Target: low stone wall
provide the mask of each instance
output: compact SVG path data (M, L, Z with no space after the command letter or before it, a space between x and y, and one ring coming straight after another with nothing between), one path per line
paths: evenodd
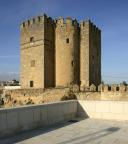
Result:
M128 121L128 102L114 101L97 101L75 100L71 100L69 101L59 102L46 104L36 105L26 106L14 108L4 109L0 109L0 137L6 136L12 134L18 133L19 132L36 128L40 127L44 127L56 124L61 122L70 120L76 117L89 118L105 119L112 120L123 120Z
M59 94L57 93L69 91L69 88L62 88L58 89L60 88L56 89L58 88L45 89L39 88L41 89L18 89L12 90L14 89L10 90L5 90L5 94L10 95L15 97L19 97L26 96L27 98L27 96L31 97L35 96L39 97L37 96L43 96L47 94L48 95Z
M100 91L102 92L82 92L76 93L77 99L80 100L91 100L98 101L96 100L107 101L105 100L110 101L128 101L128 91L123 92L119 91L102 91L104 92Z
M116 101L128 101L128 91L120 92L122 91L103 91L105 92L101 92L101 100L105 100Z
M7 109L0 109L0 137L6 136L12 134L23 131L28 130L39 127L47 126L52 125L59 122L66 121L67 121L75 117L77 113L77 101L73 100L71 101L67 101L55 103L46 104L29 106L20 107Z
M10 90L5 90L4 93L5 97L4 102L5 100L4 107L13 107L21 105L36 104L40 104L44 103L53 102L61 101L62 97L68 94L69 90L69 88L58 88L54 89L50 88L52 89L26 89Z
M75 94L77 98L77 100L101 100L101 92L78 92L80 93L75 93Z
M91 101L79 100L78 103L78 116L88 118L86 117L95 118L101 119L118 120L127 120L128 122L128 102L114 101Z

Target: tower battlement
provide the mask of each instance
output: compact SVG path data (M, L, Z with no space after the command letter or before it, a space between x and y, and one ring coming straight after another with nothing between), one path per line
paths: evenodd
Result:
M20 24L21 28L23 28L28 27L33 25L38 24L44 21L44 17L42 16L37 16L39 17L32 18L25 21Z
M61 18L56 19L55 24L56 22L56 26L61 26L59 27L64 26L66 27L67 25L79 27L79 24L76 19L72 19L71 17L67 17L65 20L63 17L59 17Z
M102 31L94 24L93 23L91 20L85 20L80 22L80 27L81 29L86 27L87 25L91 27L90 28L94 31L99 32Z
M85 20L80 22L80 27L85 27L87 25L91 24L91 20Z
M39 24L46 23L54 24L54 20L50 17L45 14L43 15L32 18L29 19L23 22L21 22L20 27L23 28L27 28L33 25Z

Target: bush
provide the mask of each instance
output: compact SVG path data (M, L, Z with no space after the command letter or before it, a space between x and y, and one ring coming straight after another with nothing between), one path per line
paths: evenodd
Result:
M68 93L61 98L61 101L70 100L77 99L75 94L73 93L69 93L71 92Z

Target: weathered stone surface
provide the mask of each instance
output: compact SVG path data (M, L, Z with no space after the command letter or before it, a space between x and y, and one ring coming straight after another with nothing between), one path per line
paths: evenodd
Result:
M91 84L90 87L90 91L96 91L96 86L93 84Z
M20 27L21 35L21 64L20 71L21 69L20 76L21 88L28 88L32 87L37 88L51 87L55 86L55 76L54 78L55 72L54 74L55 70L55 46L54 41L55 43L55 36L54 25L53 20L48 17L45 15L43 16L37 17L31 20L29 20L21 24L21 29Z
M117 84L113 84L111 87L111 91L116 92L114 91L119 91L119 86Z
M104 86L105 85L101 84L98 86L98 91L101 92L99 91L104 91Z
M126 90L126 86L124 84L120 84L119 89L120 92L125 92Z
M80 23L80 57L80 80L82 85L89 86L93 83L94 84L97 86L101 83L101 31L89 20L90 21L85 21Z
M104 90L105 92L109 91L109 85L105 84L104 86Z
M77 85L73 85L73 92L79 92L79 86Z
M85 86L83 85L81 86L80 87L80 91L83 92L85 91Z
M19 107L11 109L1 109L0 112L0 138L7 135L14 134L18 132L23 132L21 131L33 129L38 127L43 126L55 124L59 122L71 120L73 118L77 115L77 101L73 100L72 101L68 101L55 103L38 105L30 106Z
M37 88L60 87L60 86L65 87L69 86L71 84L85 85L87 87L94 83L97 87L101 81L101 32L92 22L88 21L84 21L79 24L76 20L72 20L69 16L66 21L62 18L60 18L55 21L51 18L44 15L26 21L22 23L20 27L21 35L21 40L20 38L21 46L21 50L20 48L21 53L20 82L22 88L33 88L31 87Z

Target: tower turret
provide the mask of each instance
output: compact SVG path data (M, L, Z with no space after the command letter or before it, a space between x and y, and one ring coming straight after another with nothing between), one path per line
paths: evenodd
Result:
M81 85L90 86L92 83L96 85L96 86L100 84L101 82L101 33L99 29L89 20L88 21L84 21L80 23L80 77Z
M57 20L56 29L56 86L67 86L73 83L78 83L79 79L79 61L78 63L79 57L79 29L78 24L76 20L75 21L73 20L69 17L67 17L65 22L63 18L61 18Z
M21 41L20 39L21 47L21 60L20 75L21 87L24 88L31 88L29 87L39 88L50 87L55 85L55 79L54 81L55 76L55 72L54 74L55 68L54 69L55 65L55 55L54 57L55 51L55 35L54 37L55 32L54 28L54 24L53 20L45 15L41 16L39 16L35 18L33 18L22 23L21 23L20 27Z

